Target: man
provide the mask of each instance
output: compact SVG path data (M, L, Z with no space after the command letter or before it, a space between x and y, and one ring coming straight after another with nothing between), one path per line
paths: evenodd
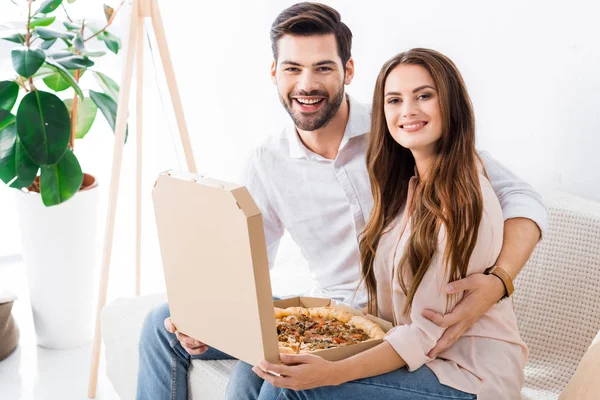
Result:
M320 4L299 3L283 11L274 22L271 31L274 60L270 71L282 104L294 123L272 138L252 153L241 181L249 190L262 213L270 267L272 266L280 239L286 229L301 248L318 283L320 295L360 307L365 305L364 292L354 293L359 280L359 261L358 238L370 214L372 201L365 159L370 121L369 109L345 94L344 86L350 84L354 75L354 64L351 54L352 34L334 9ZM507 288L528 259L546 225L546 211L538 194L486 154L481 153L487 172L502 206L505 219L504 244L496 266L501 271L497 275L475 274L447 285L446 292L451 293L466 291L464 298L451 313L443 316L427 310L424 315L442 327L449 327L429 356L434 357L452 344L484 313L507 294ZM213 359L230 357L176 331L169 317L168 305L164 305L151 312L145 322L140 341L140 367L138 379L138 399L187 399L187 369L192 358ZM256 398L263 382L241 361L232 372L227 399Z

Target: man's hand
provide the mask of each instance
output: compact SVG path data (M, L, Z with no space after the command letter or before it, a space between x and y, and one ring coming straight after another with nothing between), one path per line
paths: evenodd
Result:
M499 278L493 275L485 275L481 273L476 273L460 280L449 283L444 287L447 294L459 293L465 291L464 297L455 307L452 312L445 315L439 314L431 310L424 310L422 315L442 328L448 328L428 355L431 358L435 358L458 340L469 327L504 296L505 290L503 283Z
M171 333L174 333L184 349L191 355L199 355L205 353L209 347L203 343L188 336L177 331L177 330L170 317L169 317L164 320L164 326L167 331Z
M274 386L282 388L287 388L295 390L307 390L312 388L337 384L336 370L333 366L333 362L325 360L319 356L307 354L298 355L280 354L280 359L283 364L273 364L263 360L259 365L251 368L257 375L270 383ZM279 375L275 376L270 373Z

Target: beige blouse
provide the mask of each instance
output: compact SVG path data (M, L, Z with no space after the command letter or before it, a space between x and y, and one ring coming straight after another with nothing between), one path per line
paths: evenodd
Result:
M443 291L445 271L445 266L442 261L446 242L444 227L440 229L438 245L430 266L416 292L409 317L402 314L406 298L397 280L397 267L410 236L411 223L403 211L398 216L381 238L374 261L374 269L377 281L377 304L379 316L394 323L395 327L387 333L385 338L405 361L410 372L426 364L435 374L441 383L465 392L477 394L480 400L519 399L524 377L524 369L528 353L527 347L519 335L512 300L505 300L495 305L487 312L450 347L435 359L430 359L427 355L441 337L445 330L420 315L427 308L442 314L446 312L447 296ZM467 275L484 271L488 267L494 265L501 249L503 237L503 216L499 202L489 182L481 174L480 179L483 201L483 211L476 244L469 263ZM416 181L415 176L410 180L408 198L412 198ZM449 311L461 299L462 295L449 305ZM410 209L409 203L404 209Z

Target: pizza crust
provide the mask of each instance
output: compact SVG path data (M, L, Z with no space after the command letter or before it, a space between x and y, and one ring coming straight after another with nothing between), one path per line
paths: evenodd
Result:
M292 348L281 346L279 346L279 353L282 354L298 354Z
M371 339L382 339L385 337L385 333L381 327L377 324L364 317L360 316L353 316L349 322L349 323L357 328L361 329L370 336Z
M323 318L328 319L337 319L344 323L348 323L351 319L354 316L346 311L338 310L328 307L318 307L314 308L308 309L310 316L314 316Z

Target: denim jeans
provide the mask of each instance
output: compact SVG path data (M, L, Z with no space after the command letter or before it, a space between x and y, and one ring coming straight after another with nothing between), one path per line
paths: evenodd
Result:
M264 381L253 372L249 364L239 360L232 371L227 388L226 400L275 400L300 399L353 400L364 399L375 400L392 399L397 400L412 399L416 400L449 399L466 400L476 399L475 395L465 393L441 384L431 370L426 365L413 372L409 372L404 368L382 375L349 382L339 386L331 386L296 392L291 390L276 388ZM136 400L187 400L188 390L187 374L192 359L215 360L234 358L218 350L211 348L202 355L190 356L180 344L175 335L166 331L162 322L171 314L166 303L153 309L145 319L141 333L139 347L139 363L137 393Z
M188 370L192 359L215 360L230 359L234 358L216 349L212 348L200 355L192 356L181 346L175 335L167 332L163 325L164 319L170 316L169 306L166 303L156 307L147 315L142 328L139 345L139 364L136 400L187 400L188 392ZM253 372L244 367L243 362L238 362L231 375L227 389L227 400L234 400L257 399L263 381Z
M348 382L338 386L331 386L321 387L309 390L299 391L277 388L265 381L262 386L257 400L366 400L426 400L441 399L476 400L476 395L463 392L440 383L435 374L426 365L412 372L404 368L380 375Z

